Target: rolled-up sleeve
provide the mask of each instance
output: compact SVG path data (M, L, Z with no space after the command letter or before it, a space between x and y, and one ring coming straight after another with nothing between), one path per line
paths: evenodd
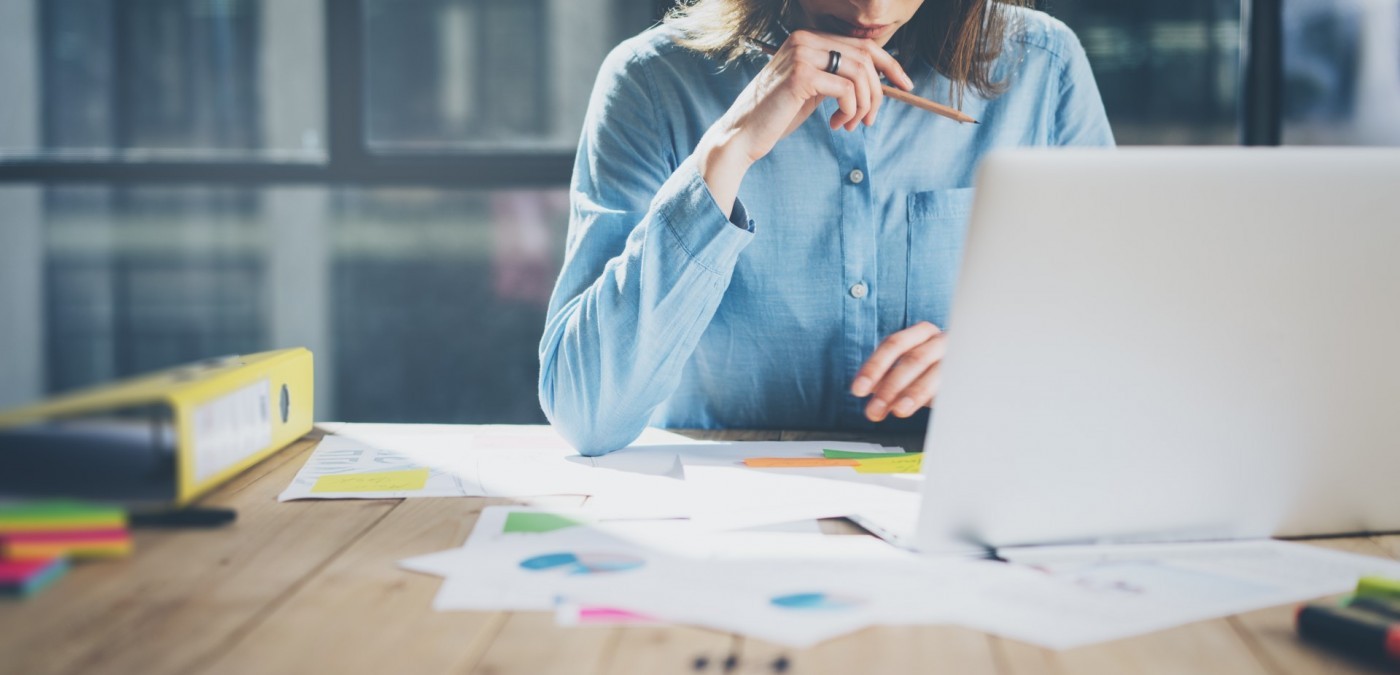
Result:
M692 156L678 160L664 131L666 123L646 79L645 67L625 45L614 51L602 67L589 105L571 182L571 209L565 261L551 300L540 348L539 396L544 413L566 439L585 455L598 455L624 447L641 434L654 410L677 388L683 368L723 298L739 256L755 234L741 203L728 215L715 202Z

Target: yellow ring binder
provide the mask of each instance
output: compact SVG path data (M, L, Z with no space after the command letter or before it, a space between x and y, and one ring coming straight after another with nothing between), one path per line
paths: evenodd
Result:
M314 408L313 355L303 347L240 356L220 357L63 395L49 401L0 414L0 494L12 496L66 496L129 502L186 504L307 433L312 427Z

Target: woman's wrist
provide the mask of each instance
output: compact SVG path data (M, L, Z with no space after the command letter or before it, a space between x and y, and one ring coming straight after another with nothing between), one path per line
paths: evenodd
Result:
M742 179L753 162L745 144L738 133L732 130L721 131L713 129L702 138L695 151L699 173L711 191L712 198L728 218L732 213Z

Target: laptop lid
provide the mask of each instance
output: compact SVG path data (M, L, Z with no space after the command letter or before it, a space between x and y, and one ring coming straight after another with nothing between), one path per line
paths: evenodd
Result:
M1400 529L1400 152L1386 149L1226 149L1020 150L991 155L982 165L962 271L952 312L943 381L926 441L926 490L915 547L934 551L950 541L997 546L1088 541L1244 538Z

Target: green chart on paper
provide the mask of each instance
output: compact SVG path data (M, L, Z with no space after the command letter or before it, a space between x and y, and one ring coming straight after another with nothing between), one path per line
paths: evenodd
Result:
M556 514L544 512L535 513L521 512L513 512L508 514L503 527L503 533L547 533L581 525L578 521Z

